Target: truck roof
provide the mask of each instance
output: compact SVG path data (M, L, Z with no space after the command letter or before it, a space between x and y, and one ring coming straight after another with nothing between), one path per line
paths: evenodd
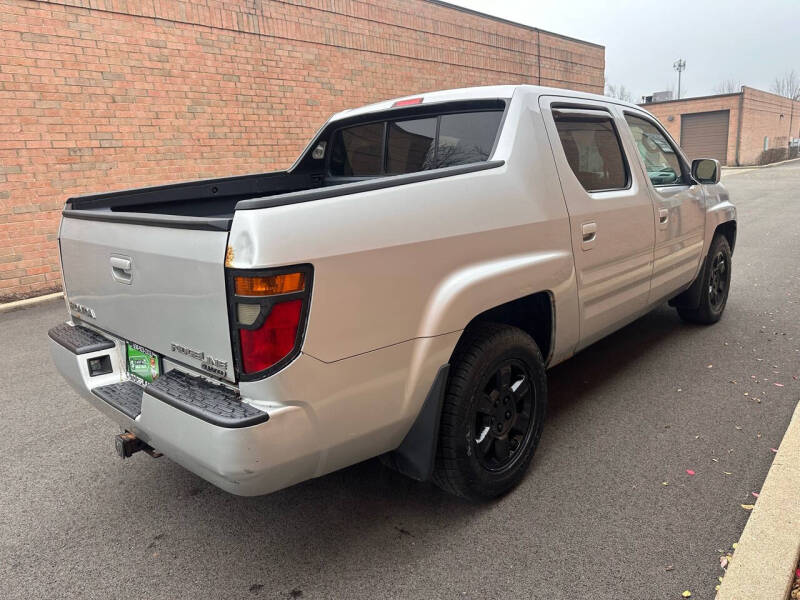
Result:
M567 89L523 84L517 85L501 85L460 88L420 93L386 100L338 112L331 117L330 121L391 109L396 103L400 103L421 98L420 104L427 104L465 100L497 99L495 98L510 99L518 89L524 89L539 95L555 95L610 102L638 109L641 109L635 104L597 94Z

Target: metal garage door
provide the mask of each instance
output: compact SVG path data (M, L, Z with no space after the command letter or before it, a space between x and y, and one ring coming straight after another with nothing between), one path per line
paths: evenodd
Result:
M689 159L702 158L716 158L721 164L726 165L729 124L729 110L686 114L681 115L681 146Z

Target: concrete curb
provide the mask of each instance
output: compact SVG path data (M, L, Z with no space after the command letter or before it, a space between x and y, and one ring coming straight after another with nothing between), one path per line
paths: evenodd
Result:
M0 304L0 313L3 313L12 310L38 304L53 299L63 297L63 292L55 292L57 293L52 293L16 301Z
M800 552L800 502L797 497L800 492L800 403L798 403L752 512L740 539L717 596L717 600L787 600Z
M723 174L726 170L733 173L739 170L747 171L745 170L768 168L791 162L800 161L800 157L795 157L797 158L788 159L764 165L736 166L722 166Z

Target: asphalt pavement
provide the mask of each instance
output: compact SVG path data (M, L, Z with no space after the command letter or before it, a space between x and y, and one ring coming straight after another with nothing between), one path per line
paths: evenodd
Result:
M688 589L694 599L712 599L720 571L719 554L738 539L749 513L739 505L753 503L800 395L800 163L796 163L726 175L725 181L739 210L739 236L734 255L732 292L723 321L712 327L687 326L665 305L550 371L550 410L539 450L523 485L506 497L488 505L471 505L385 469L375 459L265 497L239 498L219 490L165 458L153 459L142 453L122 462L112 447L117 427L74 394L56 373L47 350L47 329L65 319L63 300L0 314L0 598L336 598L394 598L677 599Z

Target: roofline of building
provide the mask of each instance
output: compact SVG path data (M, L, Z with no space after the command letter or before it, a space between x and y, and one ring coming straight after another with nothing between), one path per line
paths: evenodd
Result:
M740 92L729 93L725 94L713 94L709 95L676 99L645 103L639 103L638 106L649 106L680 102L700 100L719 98L738 96L743 96L745 88L773 96L782 99L796 102L800 102L800 100L792 100L792 99L782 95L755 88L751 86L742 85Z
M437 5L442 7L485 18L531 31L544 33L550 35L563 39L576 42L590 46L605 49L604 45L599 44L553 32L496 16L486 13L449 3L442 0L423 0L429 3Z
M650 106L658 104L658 105L671 103L691 101L718 98L738 96L742 95L741 90L740 92L721 94L713 94L704 96L690 97L646 103L639 103L638 106Z

